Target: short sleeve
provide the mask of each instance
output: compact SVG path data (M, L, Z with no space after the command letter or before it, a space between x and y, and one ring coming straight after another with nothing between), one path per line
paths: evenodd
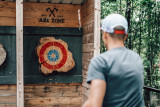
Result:
M105 67L103 60L102 60L99 58L93 58L90 63L89 65L87 77L87 83L89 83L90 84L92 80L96 79L100 79L106 81L105 79L105 75L104 70L105 72L105 68L104 65Z

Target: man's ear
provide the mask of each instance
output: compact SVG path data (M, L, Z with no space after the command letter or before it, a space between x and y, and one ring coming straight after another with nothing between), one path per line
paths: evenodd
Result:
M106 32L104 32L104 38L107 39L108 37L108 33Z
M124 38L124 40L126 40L128 36L128 33L127 33Z

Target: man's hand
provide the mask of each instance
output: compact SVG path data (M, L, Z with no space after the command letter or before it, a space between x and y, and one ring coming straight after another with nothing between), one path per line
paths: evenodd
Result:
M84 107L102 107L103 99L105 95L106 89L106 82L104 80L96 79L94 80L92 80L91 83L90 93L89 98L85 103L83 106Z

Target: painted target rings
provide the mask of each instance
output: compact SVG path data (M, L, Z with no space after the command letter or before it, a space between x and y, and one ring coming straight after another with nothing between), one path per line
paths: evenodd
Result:
M52 42L48 42L43 45L40 51L39 56L41 64L47 68L54 71L55 70L59 69L60 68L66 63L67 59L67 51L64 46L60 43L56 41Z

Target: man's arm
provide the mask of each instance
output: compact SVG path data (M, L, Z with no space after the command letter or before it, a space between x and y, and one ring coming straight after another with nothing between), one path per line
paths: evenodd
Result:
M85 103L83 106L84 107L102 107L103 99L105 95L106 89L106 82L104 80L96 79L91 81L90 93L89 98Z

